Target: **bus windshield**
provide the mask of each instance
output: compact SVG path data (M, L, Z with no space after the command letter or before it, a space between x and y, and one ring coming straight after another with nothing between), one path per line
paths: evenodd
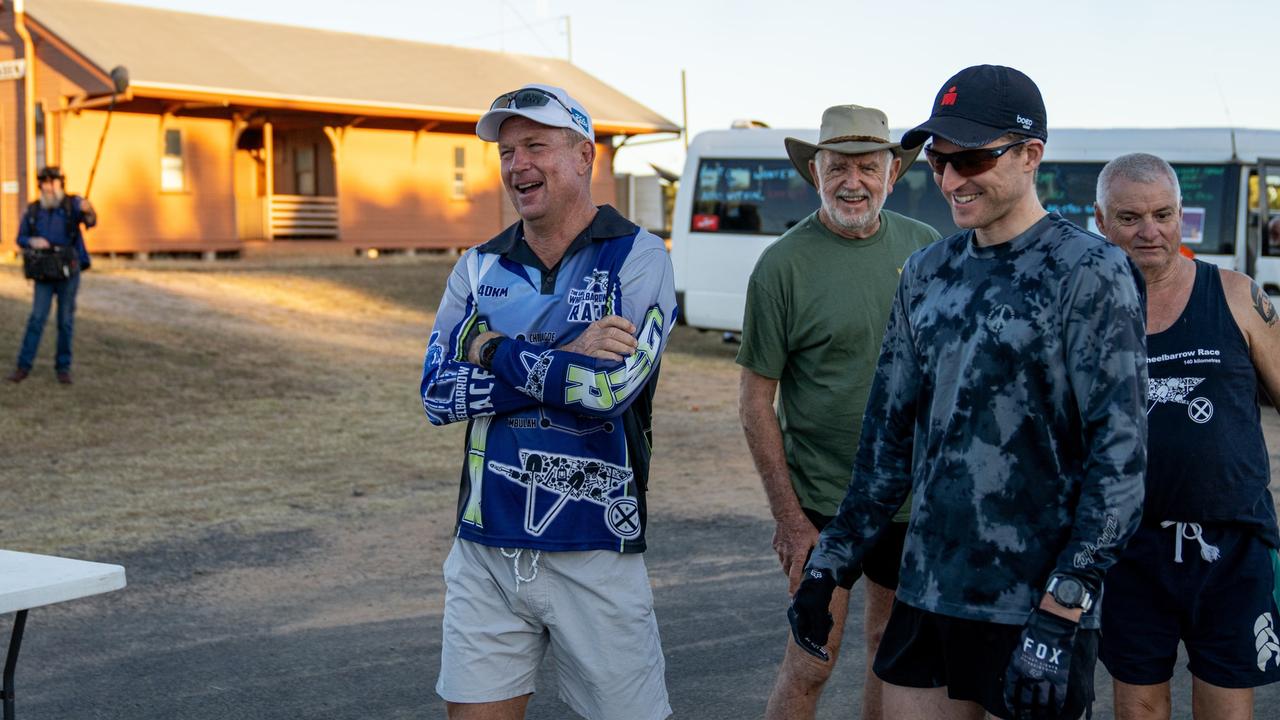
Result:
M693 208L690 232L779 235L815 211L820 203L816 190L803 179L788 159L703 159L699 166L693 198Z

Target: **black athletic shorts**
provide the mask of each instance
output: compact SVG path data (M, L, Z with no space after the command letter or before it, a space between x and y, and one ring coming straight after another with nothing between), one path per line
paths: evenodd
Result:
M1107 573L1102 614L1103 640L1101 659L1113 678L1132 685L1160 684L1171 679L1177 661L1179 640L1186 646L1189 671L1196 677L1215 686L1227 688L1252 688L1280 681L1280 639L1276 552L1248 529L1226 526L1198 526L1179 524L1164 528L1143 524L1131 538L1118 563ZM1211 562L1202 555L1201 540L1209 547L1204 554L1219 556Z
M898 585L901 560L908 524L904 522L890 522L876 543L864 555L862 566L862 573L876 584L895 591ZM820 531L833 520L833 516L826 516L806 508L802 508L811 523Z
M955 618L927 612L895 600L873 667L875 674L886 683L911 688L947 688L948 698L977 702L993 716L1004 718L1011 716L1004 703L1004 677L1008 664L1022 631L1022 627ZM1080 717L1094 701L1094 676L1100 631L1078 629L1069 669L1068 696L1059 720L1073 720Z

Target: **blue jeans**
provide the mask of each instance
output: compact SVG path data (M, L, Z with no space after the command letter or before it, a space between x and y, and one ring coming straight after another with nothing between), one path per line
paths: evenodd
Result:
M17 362L18 367L28 371L32 368L54 296L57 296L57 350L55 364L57 371L69 371L71 367L75 300L80 278L78 273L67 280L52 282L35 281L33 305Z

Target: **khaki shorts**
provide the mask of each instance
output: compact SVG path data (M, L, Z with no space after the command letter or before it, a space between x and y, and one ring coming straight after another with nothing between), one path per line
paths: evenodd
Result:
M446 590L441 669L435 691L449 703L495 702L533 693L538 666L549 647L557 673L561 699L588 720L660 720L671 714L664 678L665 665L643 555L608 551L544 552L507 550L457 539L443 566Z

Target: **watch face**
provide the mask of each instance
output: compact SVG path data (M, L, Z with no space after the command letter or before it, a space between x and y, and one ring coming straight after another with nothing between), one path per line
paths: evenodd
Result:
M1079 607L1083 601L1084 589L1081 583L1073 578L1061 578L1057 583L1052 594L1055 599L1061 604L1066 607Z

